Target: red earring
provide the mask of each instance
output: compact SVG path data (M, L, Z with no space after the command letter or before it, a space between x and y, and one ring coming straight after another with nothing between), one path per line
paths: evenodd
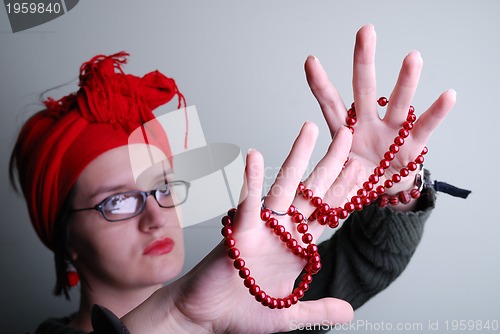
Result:
M77 272L72 270L71 270L67 272L67 280L70 288L74 287L75 286L79 283L79 276Z

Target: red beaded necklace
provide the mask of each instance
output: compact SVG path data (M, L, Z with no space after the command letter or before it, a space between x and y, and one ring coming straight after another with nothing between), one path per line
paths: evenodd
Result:
M313 277L321 268L321 261L317 245L313 243L313 236L308 231L307 221L317 220L319 224L334 228L338 227L340 219L345 219L356 210L360 211L366 206L378 200L379 206L396 205L400 202L405 204L420 197L420 190L414 189L409 192L403 191L394 196L389 196L384 193L395 184L400 182L403 177L407 177L411 171L417 170L419 165L424 162L424 156L428 151L426 146L415 160L410 162L391 178L386 180L383 185L378 185L380 178L390 166L391 162L408 136L416 120L413 106L410 106L407 118L394 140L368 179L352 198L342 207L332 208L319 197L313 195L313 191L309 189L301 182L297 189L297 194L309 201L316 210L306 219L292 204L287 212L301 237L302 245L284 228L274 216L270 209L263 207L260 214L260 218L294 255L306 261L300 283L289 295L283 298L270 297L255 281L241 256L233 237L232 222L237 211L234 207L222 219L222 234L225 239L225 245L228 249L228 256L233 260L233 264L251 294L257 302L272 309L278 309L287 308L297 303L304 295L308 289ZM350 130L354 133L354 126L357 122L354 102L348 112L346 122ZM383 107L388 104L387 98L381 96L376 102Z

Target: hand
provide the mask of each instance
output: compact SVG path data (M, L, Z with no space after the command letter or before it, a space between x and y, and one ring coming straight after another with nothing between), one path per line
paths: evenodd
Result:
M316 301L299 302L291 307L282 309L270 309L257 302L244 285L227 254L227 248L221 243L189 273L174 283L161 289L142 305L123 319L131 331L140 327L140 332L157 333L165 332L266 333L291 330L291 324L298 323L330 321L334 323L351 321L354 312L347 302L332 298L326 298ZM288 296L293 289L294 282L305 265L305 261L293 255L260 218L261 200L263 177L263 158L256 150L250 150L247 156L245 175L245 188L242 192L244 199L238 207L238 211L233 220L233 236L245 262L257 284L269 295L277 298ZM276 211L286 211L292 203L307 217L315 210L310 202L296 195L296 188L305 171L317 137L317 127L311 123L305 123L265 200L265 205ZM340 203L353 186L358 167L355 159L341 172L351 146L352 136L348 129L340 129L324 157L304 182L307 188L330 203ZM294 234L296 224L292 223L288 216L279 216L278 221L290 232ZM324 228L316 222L312 222L308 232L312 233L315 241ZM150 328L144 326L144 314L149 320ZM301 240L295 232L295 238Z
M394 89L391 93L384 118L380 119L377 110L377 102L376 82L374 58L375 54L376 36L373 26L365 25L357 32L354 54L353 77L352 84L357 120L353 140L351 156L358 157L361 167L361 177L356 189L362 188L362 184L374 170L392 143L407 116L411 102L417 87L422 67L422 60L420 54L416 51L410 52L405 58ZM392 162L390 168L385 171L384 177L389 178L418 156L426 144L431 135L452 108L455 102L456 93L452 90L448 90L442 94L418 119L401 149ZM321 108L333 137L344 125L347 114L347 110L337 91L328 78L326 73L317 59L311 56L306 60L305 70L308 83ZM414 175L411 174L386 192L390 195L402 190L411 190L414 186ZM380 178L383 185L384 178Z

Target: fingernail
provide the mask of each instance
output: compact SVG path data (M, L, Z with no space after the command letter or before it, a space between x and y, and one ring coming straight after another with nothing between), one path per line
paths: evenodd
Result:
M254 148L250 148L247 152L247 155L251 154L254 150L255 152L255 149Z

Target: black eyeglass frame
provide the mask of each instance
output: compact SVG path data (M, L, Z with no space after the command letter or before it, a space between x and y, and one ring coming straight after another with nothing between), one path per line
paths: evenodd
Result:
M189 182L180 180L172 181L165 184L166 185L182 184L185 186L186 192L185 198L181 202L171 206L167 206L161 205L156 196L157 191L161 190L160 187L152 190L146 191L135 190L119 193L114 194L107 197L95 206L86 208L71 209L70 213L86 211L94 210L99 211L102 215L104 219L110 222L114 222L121 221L133 218L139 215L144 211L146 204L147 196L154 195L153 197L157 203L161 208L170 208L181 205L186 202L188 197L190 184ZM123 194L138 194L142 195L143 199L142 206L138 211L131 216L125 218L113 219L107 218L104 209L105 203L110 200L114 197Z

